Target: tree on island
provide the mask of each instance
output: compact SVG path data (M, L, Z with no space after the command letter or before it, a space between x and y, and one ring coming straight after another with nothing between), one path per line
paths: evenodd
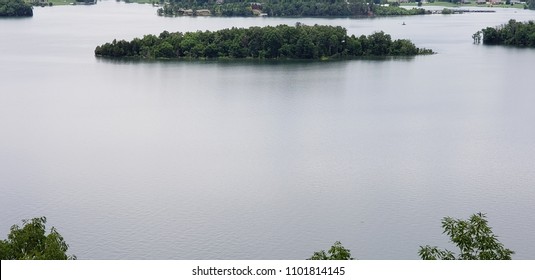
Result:
M53 226L47 236L45 228L46 217L40 217L29 220L23 220L22 228L17 225L13 225L7 239L5 240L0 240L0 260L71 260L76 259L76 255L67 255L68 245L60 234Z
M22 0L0 0L0 17L29 17L33 16L33 9L31 5L26 3Z
M493 234L492 229L488 224L485 214L478 213L472 215L468 220L454 219L450 217L445 217L442 222L443 233L448 234L452 243L456 245L460 252L456 257L454 252L444 249L440 249L435 246L420 246L419 255L423 260L511 260L511 256L515 253L512 250L505 248L503 244L499 242L496 235Z
M483 44L492 45L503 45L521 47L526 47L535 48L535 21L521 22L511 19L507 24L503 24L499 26L495 27L488 27L481 30L483 37Z
M323 250L316 252L313 253L312 257L307 260L354 260L351 256L350 250L343 247L340 241L336 241L332 247L326 252Z

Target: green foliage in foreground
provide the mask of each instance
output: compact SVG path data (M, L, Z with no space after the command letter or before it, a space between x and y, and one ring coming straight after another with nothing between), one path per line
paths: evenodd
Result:
M0 17L29 17L33 16L33 10L31 6L23 1L24 0L0 0Z
M451 242L457 246L460 251L456 258L454 253L446 249L444 250L434 247L428 245L420 247L419 254L423 260L510 260L515 251L505 248L503 244L498 241L497 236L493 234L491 227L488 226L488 222L485 215L481 213L473 214L468 220L454 219L450 217L445 217L442 221L442 227L444 231L450 238Z
M365 56L412 56L420 54L433 54L431 50L417 48L410 40L392 40L390 35L380 32L367 36L356 37L347 35L346 29L341 27L315 25L311 26L298 24L294 27L283 25L275 26L225 29L217 31L202 31L182 33L171 33L164 31L159 36L151 35L146 35L142 38L136 38L129 42L121 40L95 47L95 56L112 57L135 57L152 59L157 58L243 58L266 59L310 59L347 58Z
M13 225L7 239L5 240L0 240L0 260L59 260L76 259L75 255L67 255L68 245L54 227L51 228L50 233L46 235L45 227L46 217L41 217L28 220L23 220L23 224L22 228L17 225Z
M314 252L312 256L309 260L353 260L352 256L351 258L350 250L343 247L340 241L336 241L332 247L327 251L327 253L323 250L322 250L318 252Z
M523 22L518 22L512 19L506 24L504 24L497 27L488 27L482 30L483 36L483 44L494 45L504 45L522 47L528 47L535 48L535 21Z

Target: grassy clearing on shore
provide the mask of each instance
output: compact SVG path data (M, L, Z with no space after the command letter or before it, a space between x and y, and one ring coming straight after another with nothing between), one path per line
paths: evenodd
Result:
M76 1L70 0L49 0L47 1L54 4L52 5L69 5L74 2Z

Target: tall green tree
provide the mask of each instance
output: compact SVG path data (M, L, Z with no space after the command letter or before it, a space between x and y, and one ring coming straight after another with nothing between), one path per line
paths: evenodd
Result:
M446 249L440 249L435 246L420 246L419 255L423 260L510 260L514 252L503 245L492 231L492 229L488 224L485 214L478 213L473 215L467 220L456 219L449 217L443 218L442 223L443 233L447 234L450 238L451 242L457 246L460 252L456 257L455 253Z
M343 247L340 241L336 241L332 247L326 252L323 250L316 252L314 252L312 256L309 260L354 260L351 256L350 250Z
M22 221L22 228L17 225L13 225L7 239L0 241L0 259L5 260L63 260L76 259L76 255L67 255L68 245L60 234L53 226L47 236L46 231L46 217L40 217Z

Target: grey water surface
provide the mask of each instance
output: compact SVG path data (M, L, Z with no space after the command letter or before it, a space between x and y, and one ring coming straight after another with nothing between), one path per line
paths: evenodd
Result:
M487 213L490 224L505 245L517 252L515 259L535 259L535 92L533 85L535 50L474 45L470 35L485 27L505 23L510 19L535 20L535 12L511 9L494 9L498 12L378 18L374 19L158 17L153 6L104 1L92 6L35 7L33 19L0 19L0 238L5 239L10 226L30 217L47 216L49 226L55 226L71 246L69 251L82 259L304 259L339 240L357 259L416 259L419 246L429 244L454 249L440 227L441 217L467 218L477 211ZM434 49L437 55L395 59L318 62L116 61L93 57L94 47L114 39L129 39L163 31L188 31L285 24L297 23L340 25L356 36L382 30L397 38L411 39L417 46Z

